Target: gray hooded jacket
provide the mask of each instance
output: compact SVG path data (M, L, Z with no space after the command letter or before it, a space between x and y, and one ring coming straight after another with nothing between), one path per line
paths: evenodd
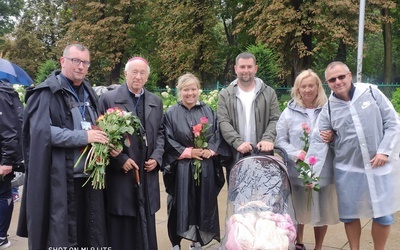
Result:
M238 97L238 89L237 80L234 80L227 88L220 91L219 96L217 110L217 115L220 126L221 134L226 141L232 148L233 155L238 147L244 142L241 131L242 130L245 116L243 107L239 98ZM254 118L254 136L255 141L251 143L257 143L261 141L265 141L274 142L276 135L276 124L279 118L280 114L276 93L272 88L268 86L259 78L255 78L256 85L255 88L255 96L252 108L254 112L252 117Z

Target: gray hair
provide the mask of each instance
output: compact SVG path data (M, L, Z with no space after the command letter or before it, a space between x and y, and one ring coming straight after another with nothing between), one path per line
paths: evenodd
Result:
M88 49L84 46L80 44L71 44L67 46L66 46L63 52L63 56L67 56L68 55L71 48L74 47L79 50L82 51L88 51L88 52L90 56L90 53Z
M327 72L328 70L333 68L339 65L345 67L343 68L349 72L347 73L351 72L346 64L340 61L334 61L330 63L329 63L327 67L326 66L325 74L325 78L327 81L326 76L327 78Z
M145 62L147 66L148 73L150 76L150 67L146 59L145 59L141 57L134 57L130 59L129 59L127 63L126 62L124 70L127 71L129 70L129 67L131 63L132 62L136 60L139 60Z

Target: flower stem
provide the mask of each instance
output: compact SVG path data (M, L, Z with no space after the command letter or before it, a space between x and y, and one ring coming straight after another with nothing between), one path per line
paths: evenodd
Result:
M74 167L75 169L77 167L83 156L86 152L89 146L90 145L86 145L86 146L78 159L75 164Z

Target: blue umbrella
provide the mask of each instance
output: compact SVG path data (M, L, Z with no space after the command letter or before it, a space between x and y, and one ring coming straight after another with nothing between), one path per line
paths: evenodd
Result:
M10 61L0 58L0 80L2 80L8 82L12 84L19 84L27 86L29 86L35 82L31 79L31 78L22 68L15 64L10 62Z

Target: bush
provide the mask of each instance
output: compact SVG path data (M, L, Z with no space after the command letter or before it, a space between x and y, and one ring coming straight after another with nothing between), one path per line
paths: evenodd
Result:
M161 96L163 105L164 112L165 111L171 106L172 106L177 103L177 98L175 94L172 90L167 84L166 88L166 91L161 92Z
M51 73L58 68L59 68L59 64L52 60L48 60L41 64L40 66L37 74L36 81L36 85L40 84L41 83L46 80Z
M283 96L282 94L278 100L278 104L281 111L282 111L286 108L288 103L291 99L291 98L290 94L284 94Z
M256 76L263 80L266 84L274 88L280 85L280 82L278 78L279 71L279 67L277 63L278 59L275 53L270 49L265 46L261 45L252 45L247 48L248 52L252 53L256 57L258 68L257 74Z
M25 104L24 99L25 101L25 87L22 85L17 84L13 84L13 87L16 92L17 92L22 103Z
M218 98L219 92L218 90L214 90L212 91L207 93L205 92L201 92L200 99L201 100L209 106L215 111L216 111L217 107Z
M392 93L392 97L391 102L393 105L395 109L399 114L400 112L400 88L397 88L395 92Z
M164 112L166 110L171 106L177 103L178 99L174 90L173 90L168 86L166 86L166 91L161 92L160 95L162 99ZM208 105L215 111L216 111L218 98L219 91L218 90L214 90L210 92L205 92L201 90L200 91L200 95L199 99Z

